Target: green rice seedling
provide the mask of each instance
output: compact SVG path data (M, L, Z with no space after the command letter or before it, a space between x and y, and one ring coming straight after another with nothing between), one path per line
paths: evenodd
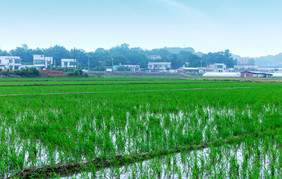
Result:
M60 163L69 163L75 161L90 161L96 158L109 159L117 155L125 155L146 152L151 152L154 156L163 151L175 151L191 145L197 146L204 143L216 143L216 146L221 146L225 139L231 138L230 143L236 144L241 140L241 136L256 134L270 130L274 131L281 127L281 84L261 83L231 82L213 81L213 82L189 80L182 84L169 80L161 79L160 83L156 84L157 79L147 78L134 80L144 84L122 84L134 79L125 78L109 84L107 79L94 85L98 79L92 79L85 81L85 85L79 85L78 81L73 81L68 84L77 84L72 86L15 86L7 87L1 86L0 95L11 94L30 94L30 96L1 96L0 129L2 161L0 166L1 176L11 176L21 169L33 166L52 165ZM261 162L246 163L246 169L254 167L260 169L262 165L261 161L270 158L263 153L271 154L270 150L276 147L267 141L274 140L272 135L262 144L264 149L254 150L259 144L250 142L254 139L246 139L246 155L246 161L255 159ZM225 151L216 148L211 150L217 155L208 152L211 160L201 157L197 157L199 172L198 176L203 176L208 171L219 162L225 162ZM46 81L46 84L67 84L68 80ZM83 94L46 95L46 93L63 93L92 92ZM176 162L178 170L171 169L171 176L177 176L180 169L179 162ZM227 87L252 87L241 89L222 89ZM238 154L237 149L225 147L227 151L235 150ZM280 159L276 151L275 163ZM32 160L27 160L26 154L30 154ZM192 161L181 157L181 161ZM209 164L209 170L202 166ZM202 90L188 90L199 88ZM273 174L277 176L276 169ZM161 84L164 80L166 84Z

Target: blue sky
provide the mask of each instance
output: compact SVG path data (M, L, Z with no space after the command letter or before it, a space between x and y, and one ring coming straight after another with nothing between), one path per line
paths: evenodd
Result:
M10 50L25 43L31 48L47 48L56 44L64 46L69 49L75 47L84 49L87 51L93 51L97 48L101 47L107 49L123 43L128 43L132 47L141 47L145 49L161 48L165 46L170 47L193 47L196 51L207 52L221 51L225 49L230 49L232 53L244 56L253 56L274 55L282 52L282 0L0 0L0 15L1 19L0 28L0 49Z

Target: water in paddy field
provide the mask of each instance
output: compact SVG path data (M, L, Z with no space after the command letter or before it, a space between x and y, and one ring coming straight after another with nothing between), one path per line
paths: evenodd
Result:
M216 164L212 164L212 160L211 153L214 149L209 148L193 152L180 154L175 154L134 164L125 167L109 168L95 172L96 177L105 177L110 178L119 176L123 178L132 177L149 176L158 176L162 178L173 177L173 178L184 177L191 177L195 174L194 170L199 173L204 177L208 177L216 175L223 172L228 173L232 168L230 163L237 163L240 172L245 164L243 158L245 149L243 143L239 148L226 147L220 148L222 155ZM150 119L158 119L160 127L163 128L163 136L168 137L171 131L166 127L166 123L183 127L181 132L183 135L192 131L200 130L203 142L208 140L207 131L214 130L213 136L216 136L218 127L215 122L215 118L236 120L236 109L226 108L216 109L208 106L188 112L180 111L176 113L171 113L165 114L139 111L135 117L128 112L126 114L126 122L122 132L123 139L126 139L124 149L120 150L118 146L118 139L121 135L114 130L109 132L111 142L116 147L115 155L126 155L132 152L139 153L143 152L136 143L147 136L141 133L140 135L133 138L131 129L133 125L131 119L135 121L141 121L145 128L150 129ZM55 147L51 148L46 145L40 140L32 141L28 139L20 139L15 128L10 126L6 123L2 123L3 126L9 126L5 128L5 135L8 136L16 135L12 138L7 136L7 143L9 143L9 153L12 153L23 162L23 168L28 168L34 166L41 166L60 163L68 163L72 161L92 161L95 157L91 159L85 154L81 154L78 159L70 154L61 151ZM268 150L268 154L262 154L263 160L260 157L260 165L269 167L264 168L260 167L260 176L265 176L270 173L272 163L278 162L277 158L273 159ZM265 110L259 113L257 117L261 123L266 112L273 113L279 110L276 106L265 105ZM76 126L77 131L83 130L87 117L80 119ZM252 118L252 109L247 107L241 111L241 114L246 114L249 118ZM11 168L3 177L11 176L20 170L18 168ZM23 119L27 117L27 114L18 114L16 121L19 124ZM87 176L92 175L91 171L72 176L72 177ZM100 148L95 147L95 155L99 156L102 152ZM94 118L91 124L87 123L87 125L91 125L95 129L97 125ZM60 110L49 109L57 117ZM252 156L247 161L247 166L254 165L252 161ZM35 120L40 114L31 113ZM102 129L107 130L105 122L103 122ZM274 151L279 151L276 145L274 145ZM203 115L206 116L206 121L203 120ZM110 120L115 121L113 115ZM277 168L273 173L278 173ZM190 128L192 124L196 128ZM239 172L239 176L244 175ZM45 121L40 119L42 123ZM256 160L254 155L253 160ZM205 167L210 165L210 168Z
M97 178L139 178L143 177L150 178L190 178L197 177L206 178L217 177L219 176L225 178L248 178L254 176L259 176L260 178L277 177L281 176L281 170L278 166L279 162L279 155L275 157L273 154L279 154L279 147L276 143L272 148L266 151L264 149L262 140L257 148L251 148L245 143L238 145L233 145L211 148L207 148L200 150L188 152L172 154L170 156L166 156L132 164L127 166L107 168L94 172L85 172L62 178L82 178L86 177ZM253 153L250 151L256 151Z

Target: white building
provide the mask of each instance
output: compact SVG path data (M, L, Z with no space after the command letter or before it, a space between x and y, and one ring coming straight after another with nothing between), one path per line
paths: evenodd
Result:
M76 59L61 59L61 67L70 68L76 68Z
M149 71L162 72L166 71L171 69L171 62L148 62L148 69Z
M0 56L0 69L4 70L6 69L15 70L19 69L19 68L21 65L21 58L18 56Z
M38 69L45 69L50 66L53 65L53 57L46 57L43 55L33 55L33 66Z
M133 72L141 71L140 70L140 65L122 65L121 63L118 65L114 65L113 68L114 71L117 71L119 67L123 67L128 69Z
M254 64L237 64L239 65L235 65L234 68L235 69L238 71L253 70L258 70L259 66Z
M148 58L154 60L159 60L163 58L159 55L149 55Z
M275 78L282 78L282 73L272 73L274 79Z
M258 71L267 72L277 73L278 72L282 73L282 63L275 65L261 65L258 69Z
M113 72L113 67L106 67L106 72Z
M178 73L182 73L195 74L201 74L205 73L206 69L207 68L199 67L185 67L185 65L182 66L184 67L181 67L178 69L177 70Z
M233 73L219 72L206 72L208 73L204 73L203 76L206 77L216 77L231 78L239 78L241 74L238 72Z
M18 68L20 69L33 68L34 68L34 65L22 65Z
M140 65L122 65L127 68L128 68L133 72L141 71L140 70Z
M226 72L226 65L222 63L214 63L216 64L211 64L207 66L206 71L207 72L216 72L221 73Z

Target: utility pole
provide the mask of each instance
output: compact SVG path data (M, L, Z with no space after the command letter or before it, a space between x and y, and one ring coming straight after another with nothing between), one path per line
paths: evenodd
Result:
M202 62L202 59L201 61L201 70L203 74Z
M89 62L89 54L88 57L88 74L89 72L89 65L90 67Z
M113 57L112 60L112 73L114 71L113 64Z
M75 56L75 46L74 49L74 69L76 69L77 61L76 63Z

